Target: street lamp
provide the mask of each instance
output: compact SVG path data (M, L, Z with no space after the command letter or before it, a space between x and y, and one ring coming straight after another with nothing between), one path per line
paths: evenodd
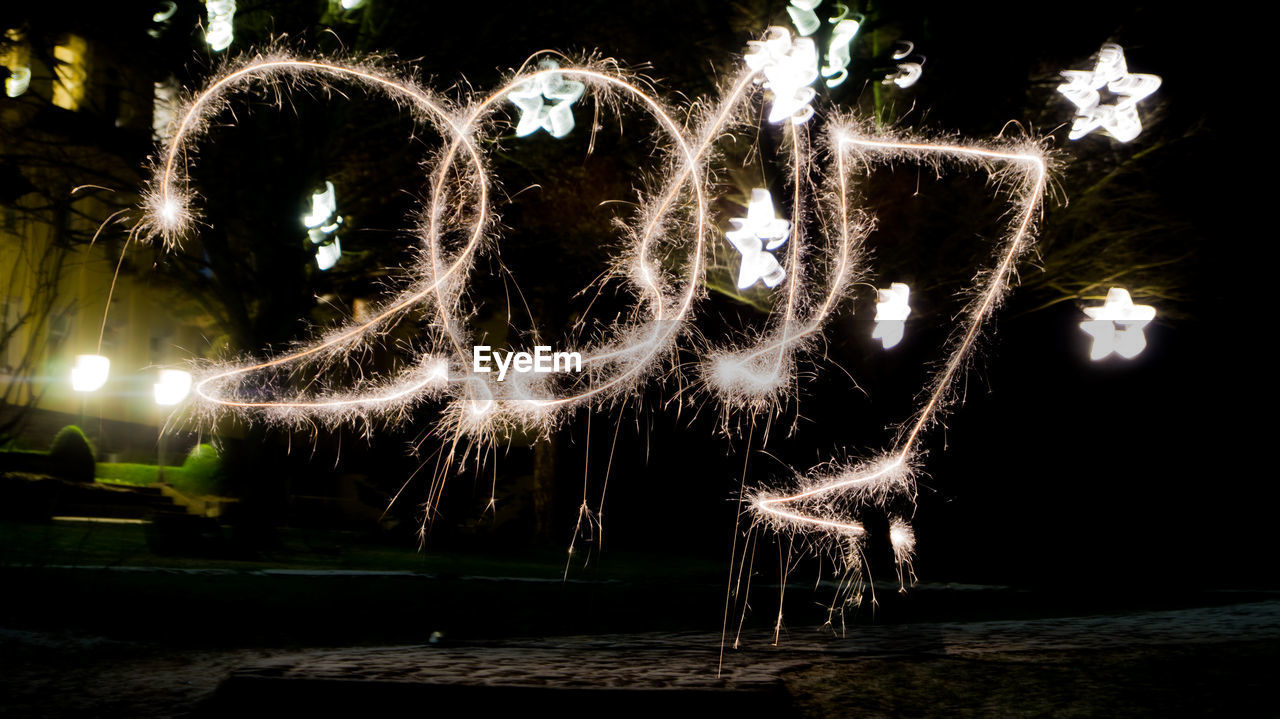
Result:
M170 406L178 404L188 395L192 380L191 374L183 370L165 369L160 371L159 380L153 386L155 401L157 405Z
M110 361L106 356L85 354L76 356L76 361L71 371L71 383L74 391L84 393L94 392L102 387L106 382L109 375Z
M159 374L158 381L153 385L154 399L156 404L163 407L177 405L185 399L189 392L192 380L191 374L183 370L169 369L162 369ZM157 481L162 483L166 480L164 474L165 448L165 429L162 423L159 429L157 452Z

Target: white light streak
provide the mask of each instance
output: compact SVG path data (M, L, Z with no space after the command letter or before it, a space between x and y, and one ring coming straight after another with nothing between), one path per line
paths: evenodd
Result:
M905 322L911 311L909 304L910 287L903 283L892 283L888 289L879 289L875 318L876 326L873 331L872 338L881 340L884 349L889 349L900 343L904 335Z
M1090 359L1097 361L1115 353L1126 359L1133 359L1146 348L1144 328L1156 315L1155 307L1144 305L1134 305L1127 290L1119 288L1110 288L1102 306L1084 308L1083 312L1091 319L1080 323L1080 327L1093 338Z
M897 71L886 76L882 82L884 85L893 84L904 89L911 87L922 77L923 71L922 64L913 62L898 63Z
M806 123L815 114L811 104L817 93L811 86L818 78L818 58L815 44L808 38L793 39L787 29L775 26L768 28L766 40L749 42L749 50L745 58L748 68L763 74L763 86L772 92L773 100L767 121L776 124L789 120L796 125Z
M15 28L10 28L5 31L5 38L8 42L8 46L0 56L0 62L8 71L9 75L5 80L5 93L7 97L14 98L21 96L28 90L31 79L31 72L29 62L30 50L26 43L22 32Z
M164 23L173 17L177 10L177 3L172 0L166 0L162 4L164 5L164 9L153 14L152 21L155 23Z
M13 98L19 97L26 92L29 87L31 78L31 72L29 67L16 65L8 67L9 77L6 78L5 85L6 96Z
M71 386L74 391L84 393L94 392L104 386L109 376L110 362L109 358L99 355L83 354L77 356L70 375Z
M791 0L790 5L786 9L800 36L811 36L821 26L821 22L814 10L821 4L822 0Z
M324 190L313 194L311 198L311 210L302 217L302 224L307 228L309 240L317 246L315 256L318 268L322 271L326 271L334 266L342 255L340 239L336 234L342 223L342 217L337 214L336 190L332 182L326 180Z
M232 43L234 39L234 17L236 10L236 0L205 0L207 15L205 40L212 52L220 52L227 49Z
M861 20L851 18L845 19L843 15L839 18L834 18L830 21L834 24L828 48L827 59L822 69L821 73L825 79L825 84L830 88L834 88L844 83L849 74L847 69L851 62L851 45L861 27Z
M1121 142L1128 142L1138 137L1143 128L1136 104L1153 93L1161 86L1162 79L1157 75L1128 73L1123 47L1107 42L1099 51L1094 69L1090 71L1066 70L1060 73L1069 81L1059 86L1056 90L1076 106L1076 114L1068 138L1076 141L1097 129ZM1100 91L1104 88L1115 96L1114 102L1104 105Z

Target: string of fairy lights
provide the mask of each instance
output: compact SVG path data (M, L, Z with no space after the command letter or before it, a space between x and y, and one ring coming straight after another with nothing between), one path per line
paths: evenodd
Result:
M134 236L174 248L195 233L201 214L188 172L215 118L224 117L240 94L265 85L284 93L306 86L350 85L411 108L444 139L429 169L430 191L413 231L422 249L401 290L364 315L286 353L265 359L204 363L191 372L169 369L156 386L157 397L207 419L229 413L291 427L404 422L424 402L441 406L445 445L490 445L514 426L550 431L576 408L602 407L637 395L649 381L680 374L677 348L701 354L696 387L731 413L775 411L797 384L797 358L811 347L866 272L865 242L872 228L868 214L853 204L859 179L888 164L914 163L937 171L984 174L1007 212L991 265L974 280L945 349L945 359L885 449L856 464L826 463L745 493L744 505L756 527L803 538L842 566L846 600L861 599L866 511L886 512L897 501L914 502L924 435L956 400L955 388L986 326L1014 284L1016 267L1034 244L1054 160L1037 141L954 142L882 127L839 112L826 112L815 129L817 82L833 88L849 78L852 46L865 19L842 6L823 18L819 0L793 0L787 10L797 30L771 26L749 49L717 98L684 115L641 81L607 62L572 63L547 57L494 90L458 101L378 64L274 52L234 60L202 89L172 107ZM467 288L479 255L499 251L493 203L498 187L485 156L491 139L513 127L516 138L543 132L558 139L575 131L574 107L591 96L598 104L625 103L649 115L661 132L656 148L662 169L625 227L626 248L610 269L635 299L633 311L591 338L566 347L581 357L583 372L545 375L517 371L505 380L474 370L477 333L468 325ZM754 103L763 103L766 122L778 127L789 171L788 196L753 187L744 213L719 231L710 194L719 138L739 130ZM1071 140L1097 132L1128 143L1143 130L1137 104L1159 87L1160 77L1129 73L1122 48L1108 43L1098 52L1093 70L1065 70L1059 92L1075 107ZM764 331L719 348L692 339L712 251L719 242L735 250L738 290L762 286L778 299ZM1081 328L1092 340L1091 358L1134 357L1145 347L1144 327L1155 317L1154 307L1134 305L1126 289L1112 287L1103 306L1086 308ZM364 375L339 387L325 384L330 370L355 364L409 311L426 311L430 319L406 368L386 376ZM301 222L321 271L340 261L338 194L332 182L324 183ZM889 351L910 329L912 289L895 280L877 291L872 339ZM894 70L876 81L906 89L921 79L926 59L906 40L893 50ZM916 540L906 512L891 516L890 537L901 583L910 579ZM110 370L105 357L82 355L71 374L78 392L99 388ZM234 14L235 2L208 2L208 39L215 51L231 44L217 20ZM811 37L825 24L831 28L823 48ZM309 382L276 382L283 375L310 378Z

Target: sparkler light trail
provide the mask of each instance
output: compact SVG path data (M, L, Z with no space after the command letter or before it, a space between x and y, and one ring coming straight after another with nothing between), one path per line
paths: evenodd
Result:
M860 567L861 512L884 507L890 497L914 498L921 437L953 400L953 390L986 324L1010 287L1018 258L1030 248L1048 177L1046 153L1035 142L958 144L885 131L837 113L810 139L818 64L812 41L772 27L763 41L756 41L715 102L697 105L686 122L639 81L607 63L542 65L518 74L492 93L451 101L376 64L307 58L278 53L247 58L230 65L177 111L156 160L137 233L172 247L191 234L200 211L187 172L214 119L227 115L238 93L263 85L282 92L297 86L353 86L411 109L443 139L428 168L429 193L413 232L421 247L405 288L363 316L285 354L264 360L210 364L195 370L191 406L210 415L231 412L293 426L405 421L419 404L436 399L445 407L441 435L490 443L509 426L549 429L577 407L601 407L631 396L662 370L680 373L673 357L681 340L696 336L692 324L713 242L720 242L708 198L717 141L743 124L753 102L770 102L769 122L780 123L791 173L780 219L767 189L754 191L747 218L735 220L733 233L748 233L757 250L777 267L755 268L752 278L774 288L787 276L769 326L759 336L725 348L701 348L700 388L730 411L772 409L796 382L796 357L817 338L863 273L863 243L873 225L866 213L854 207L856 179L883 164L913 162L935 170L984 171L1011 207L1009 224L991 269L979 273L942 365L888 452L853 466L821 465L803 476L790 491L759 490L747 498L754 519L782 533L826 538L849 573ZM519 110L516 135L543 129L558 137L572 129L572 104L587 96L604 106L627 103L648 114L659 129L662 169L627 228L627 247L611 269L637 303L630 314L587 343L560 347L581 355L581 374L518 375L503 382L471 370L476 335L465 320L476 313L464 304L469 275L480 255L498 251L493 202L496 185L485 158L488 139L509 130L512 102ZM433 319L420 338L408 367L390 376L364 376L338 389L323 380L333 368L352 367L398 318L419 307ZM891 537L901 576L914 551L914 534L904 518L892 523ZM812 247L804 230L814 225L825 229ZM822 177L817 198L807 198L813 173Z

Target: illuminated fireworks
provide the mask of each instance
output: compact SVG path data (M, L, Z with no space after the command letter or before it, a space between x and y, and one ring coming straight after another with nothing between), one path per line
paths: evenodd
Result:
M751 493L748 506L758 522L785 534L802 532L831 551L852 577L861 570L862 512L882 509L891 496L913 500L922 434L943 413L984 326L1010 287L1017 261L1031 245L1049 173L1044 153L1036 143L956 144L871 129L856 119L835 115L810 139L818 64L812 41L773 27L752 49L717 99L686 122L638 81L604 63L579 65L544 63L489 94L456 102L376 65L274 54L234 63L176 112L146 197L141 234L173 246L190 233L200 212L188 176L189 164L214 119L230 107L237 94L257 86L354 85L411 108L444 138L429 170L430 194L414 230L421 247L408 286L363 317L297 349L266 360L205 366L191 381L195 406L209 413L234 412L291 426L403 421L421 402L438 401L446 408L443 434L484 445L510 426L550 429L574 407L597 407L632 396L653 376L681 371L673 360L677 346L695 336L693 324L712 243L729 242L741 253L739 287L762 283L780 295L769 326L758 336L731 346L703 350L699 386L731 412L775 409L795 385L795 361L849 295L854 280L864 274L862 245L872 223L852 204L857 178L886 163L917 163L941 171L985 172L1010 209L1008 226L990 269L979 275L939 370L889 450L859 465L817 467L785 491L773 487ZM478 255L498 249L484 139L514 128L517 136L543 129L556 138L573 132L573 104L587 96L640 108L661 130L662 171L627 228L628 248L612 269L636 300L635 311L590 342L563 348L581 354L582 373L548 376L518 375L502 383L492 374L471 371L476 335L467 325L463 298ZM789 191L776 205L767 189L754 190L745 218L734 219L726 236L712 221L709 192L716 140L735 129L752 101L768 103L767 119L780 124L791 172ZM408 367L391 376L359 378L340 389L326 387L320 379L334 367L355 365L392 323L410 310L426 310L431 320ZM879 336L887 348L897 341L907 308L906 286L893 285L883 321L899 329ZM890 536L902 578L914 553L914 534L903 518L893 518ZM307 228L336 231L328 201L315 205ZM822 215L823 242L810 245L804 234L815 213ZM810 171L823 176L821 196L806 198ZM848 25L840 36L845 47L858 25ZM310 379L304 383L274 381L281 376ZM831 74L845 73L843 55ZM674 255L684 258L674 265L660 260Z

